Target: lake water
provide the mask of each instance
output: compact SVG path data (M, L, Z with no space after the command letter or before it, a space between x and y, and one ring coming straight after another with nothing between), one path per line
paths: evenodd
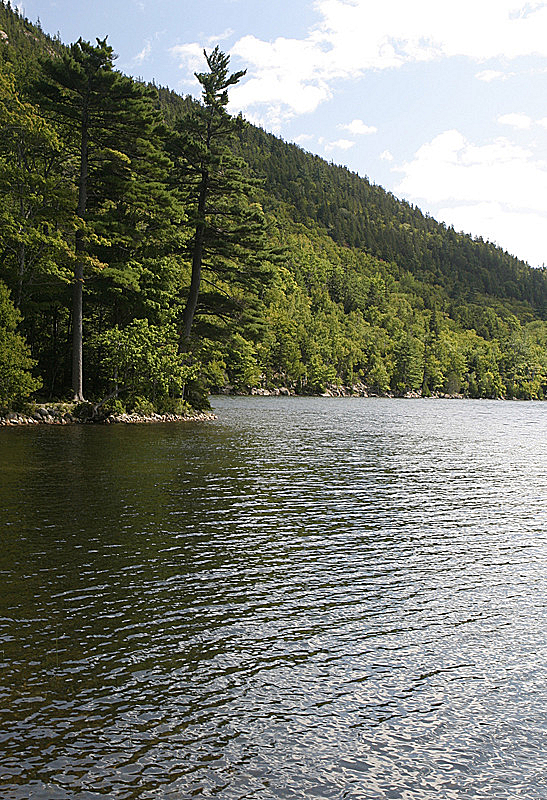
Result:
M179 799L183 798L400 800L524 800L547 797L547 404L532 403L363 399L215 398L216 422L178 425L39 427L0 429L0 522L0 798L4 800Z

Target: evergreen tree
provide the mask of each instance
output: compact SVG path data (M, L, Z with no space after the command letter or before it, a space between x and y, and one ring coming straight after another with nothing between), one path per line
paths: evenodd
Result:
M202 304L206 311L226 316L241 304L241 298L234 289L239 285L247 290L257 287L264 274L263 263L265 259L264 218L260 204L251 202L251 195L256 184L246 176L244 163L233 155L230 146L241 120L232 118L227 112L228 88L239 81L246 71L228 72L229 58L217 46L210 54L204 53L210 71L195 74L202 87L203 104L195 104L189 115L178 122L171 143L171 151L176 163L176 177L189 218L192 234L188 247L188 255L191 262L191 279L183 314L181 343L189 341L202 285L205 280L210 288Z
M90 243L93 237L93 212L99 211L101 202L117 199L127 181L136 144L152 124L152 104L150 91L114 70L113 65L115 54L104 38L93 45L81 39L59 58L50 58L42 62L44 77L35 88L44 105L62 124L75 161L78 196L76 211L79 221L75 237L75 263L73 281L72 325L73 329L72 378L74 399L83 400L83 288L86 268L97 266ZM104 175L109 171L110 181L102 181L102 195L98 192L99 174Z
M13 290L15 305L25 312L32 300L43 302L50 291L54 292L68 280L71 255L64 236L72 224L70 208L73 198L70 183L67 187L62 167L64 154L59 137L53 127L47 123L34 107L17 96L13 76L7 71L0 75L0 127L4 135L0 141L0 212L2 243L0 259L5 278Z
M547 397L547 322L547 270L534 270L487 242L459 234L366 180L227 114L227 92L244 73L228 74L229 58L217 49L206 57L209 71L197 75L203 89L203 105L164 89L148 89L113 71L114 53L104 40L94 45L80 41L68 49L0 1L0 163L0 276L11 292L11 300L0 290L7 324L0 324L0 381L9 376L9 402L17 402L34 387L25 336L51 396L61 397L69 383L70 337L76 337L74 395L82 397L81 357L82 335L77 296L71 326L69 287L81 299L85 290L84 345L86 394L129 405L176 404L182 393L192 403L201 403L208 387L290 384L298 391L321 391L331 382L362 382L373 392L459 393L479 397ZM151 105L155 103L174 132L166 138L171 159L163 152ZM264 282L271 249L285 247L283 263L276 263L272 281ZM50 56L36 94L28 94L44 52ZM265 179L259 191L255 176Z

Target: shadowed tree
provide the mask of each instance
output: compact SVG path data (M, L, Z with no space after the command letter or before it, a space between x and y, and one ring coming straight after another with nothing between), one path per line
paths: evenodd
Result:
M42 299L51 290L58 291L70 277L69 265L72 254L64 238L72 223L74 193L62 170L64 155L59 137L53 127L47 123L34 106L18 97L14 79L7 69L0 76L0 127L4 135L0 141L0 210L1 230L0 265L7 283L12 288L15 305L25 313L33 300Z

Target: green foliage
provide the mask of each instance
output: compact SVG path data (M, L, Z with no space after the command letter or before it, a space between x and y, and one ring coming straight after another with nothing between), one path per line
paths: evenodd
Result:
M173 325L166 325L161 327L150 325L146 319L136 319L123 329L116 326L94 337L91 344L97 354L100 365L100 373L106 389L113 391L117 394L122 393L128 402L138 397L147 397L154 403L168 397L182 396L186 384L197 377L199 365L184 365L178 352L176 332Z
M42 386L41 381L31 375L31 371L35 364L30 356L28 347L23 337L15 331L20 320L20 316L12 303L6 286L0 280L0 408L20 407L31 394Z
M336 383L337 375L333 366L327 366L318 353L314 353L311 357L307 370L307 386L312 392L323 393L329 384Z
M0 402L20 403L40 385L31 373L35 361L46 391L57 397L66 395L71 383L70 339L79 319L75 295L83 295L82 340L87 395L102 403L81 405L82 414L125 408L142 412L208 407L208 391L287 385L299 392L323 393L330 384L363 384L369 393L457 394L472 397L546 398L547 392L547 271L532 269L490 243L455 232L343 167L335 166L227 114L228 91L244 73L229 74L229 58L217 48L207 55L208 71L197 74L203 90L202 104L127 78L114 70L114 53L105 38L94 45L81 40L67 48L0 3L0 26L9 40L0 44L0 126L10 135L0 137L0 276L12 295L0 288Z
M226 362L226 366L229 382L238 389L249 388L258 385L260 378L260 370L257 363L257 354L256 347L250 342L244 339L240 334L236 333L231 338L228 344Z
M3 249L3 266L7 280L14 288L16 305L24 311L37 300L59 290L70 278L71 251L65 239L72 227L70 208L74 193L64 179L62 164L65 155L57 132L31 104L20 99L17 95L14 76L7 71L0 73L0 127L4 135L0 138L0 221Z
M240 133L238 152L250 166L254 174L264 180L268 210L286 202L292 207L294 219L307 225L312 222L320 225L336 243L365 251L388 263L397 262L398 267L428 283L440 286L452 297L469 298L469 291L527 303L539 314L547 313L547 270L533 268L489 242L460 233L424 214L416 207L395 197L384 189L344 167L331 164L254 126L246 126ZM352 297L351 302L359 302L359 295Z
M233 119L226 110L229 87L235 85L245 73L241 71L232 74L228 73L229 57L216 46L210 54L204 53L209 71L195 74L202 87L203 103L193 105L187 115L177 120L168 142L170 155L174 161L173 178L180 191L183 204L187 213L191 234L187 241L186 255L191 266L191 278L183 313L183 338L188 344L198 308L209 317L213 315L224 319L235 316L241 318L251 302L248 296L256 293L266 280L268 272L264 214L260 205L253 196L256 182L250 179L244 162L234 156L230 146L242 121Z
M188 401L181 398L164 397L159 400L157 407L157 412L164 414L173 414L185 416L191 416L193 409L198 408L198 406L191 405ZM206 395L205 397L199 406L199 410L210 409ZM192 381L190 381L190 386L192 385Z
M141 396L137 396L133 398L131 405L131 411L144 416L150 416L156 412L156 408L154 404L146 397Z
M92 403L85 401L83 401L78 403L73 407L72 414L80 420L85 421L92 419L94 415L94 408Z
M102 405L100 409L100 416L105 417L109 415L120 415L126 413L126 407L124 403L117 397L111 398Z
M121 286L136 290L141 267L134 255L146 240L147 249L156 237L152 233L158 218L158 205L166 219L174 207L165 184L169 160L159 151L153 90L124 76L113 69L114 53L106 38L94 45L80 39L58 57L50 56L41 60L41 74L34 87L35 95L46 113L58 122L68 157L73 159L75 166L74 182L77 188L77 201L74 209L77 220L74 240L73 311L72 315L73 345L72 380L75 399L82 399L83 389L82 364L83 334L82 317L83 289L88 273L106 267L105 274L112 281L114 294Z
M208 397L209 393L209 387L205 377L201 372L194 378L189 379L185 386L184 400L190 407L200 411L208 411L211 407ZM169 409L171 405L166 398L163 407ZM179 407L177 402L176 407Z

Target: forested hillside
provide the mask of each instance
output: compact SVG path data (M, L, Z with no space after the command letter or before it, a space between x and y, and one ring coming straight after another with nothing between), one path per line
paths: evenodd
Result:
M358 386L361 393L461 394L474 397L544 398L547 388L547 273L534 269L487 242L454 232L371 182L226 114L229 90L242 76L230 73L228 57L216 50L209 54L208 70L200 75L203 104L131 79L114 70L114 53L108 40L64 46L4 3L0 9L0 407L18 406L35 397L89 399L107 409L178 409L185 403L203 407L208 392L231 387L236 391L285 386L297 392L324 392L327 386Z
M475 291L531 302L540 313L545 312L547 299L545 274L528 268L521 262L492 244L460 234L425 215L417 208L397 199L390 193L343 167L329 164L319 157L304 152L298 146L288 144L257 128L248 126L242 141L242 154L257 173L265 176L265 185L269 194L294 205L300 220L311 219L323 226L337 243L358 248L386 261L395 261L402 267L424 280L440 283L453 295Z

